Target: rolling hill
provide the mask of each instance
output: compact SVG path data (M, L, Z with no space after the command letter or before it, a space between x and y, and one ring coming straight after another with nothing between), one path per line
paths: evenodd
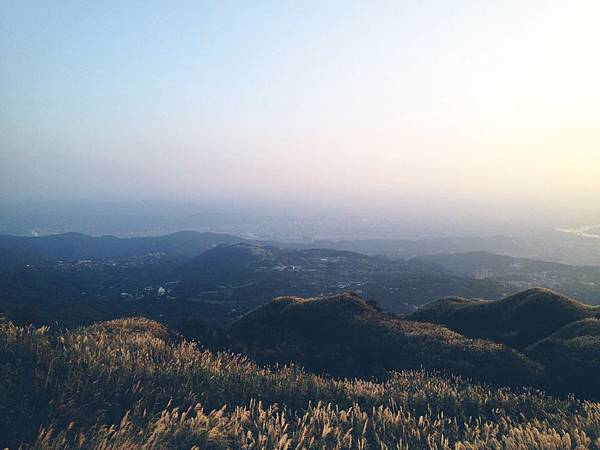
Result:
M600 370L600 318L588 318L568 324L558 331L525 349L525 354L539 361L543 361L549 373L553 374L549 388L556 392L574 392L585 397L597 397L600 392L600 378L598 374Z
M547 289L533 288L497 301L487 301L478 299L450 298L441 299L425 305L408 317L412 320L430 322L440 324L469 337L490 339L517 348L525 348L561 329L565 325L600 314L600 307L587 305Z
M486 341L468 339L441 326L404 320L392 315L380 312L357 295L348 293L316 298L281 297L249 313L230 326L229 332L233 340L234 348L263 363L293 362L313 371L348 377L384 375L388 370L411 370L423 368L431 370L440 370L493 382L513 385L531 384L540 373L540 367L516 352L501 345Z
M329 277L360 275L368 273L385 272L396 270L398 266L392 262L384 259L371 257L357 253L343 251L323 249L291 250L273 246L262 246L244 243L220 245L196 257L182 267L183 284L189 286L208 284L212 285L249 282L257 278L271 281L276 283L296 277L302 279L317 274L330 274Z
M506 287L490 280L474 280L450 274L447 270L434 264L418 261L392 260L381 257L373 257L354 252L325 249L297 250L241 243L216 247L202 254L185 264L181 270L181 282L177 290L183 295L198 295L211 296L216 300L243 302L247 304L263 304L278 296L286 295L313 296L337 292L352 291L359 292L368 299L375 299L387 310L400 313L409 313L412 307L449 294L485 296L489 298L499 298L506 293Z
M418 239L381 239L347 240L328 241L328 240L315 241L312 245L341 250L353 251L370 255L385 255L397 257L408 258L424 255L429 255L483 251L515 255L527 254L529 250L527 243L517 238L499 235L501 236L464 236Z

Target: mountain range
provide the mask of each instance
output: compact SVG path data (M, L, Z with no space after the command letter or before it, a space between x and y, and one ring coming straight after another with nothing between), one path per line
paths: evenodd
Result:
M14 249L26 252L42 261L50 262L125 258L153 253L160 253L181 258L190 259L219 244L241 242L240 238L233 235L209 233L201 233L190 231L183 231L163 236L124 238L110 236L95 237L78 233L69 233L43 236L39 237L28 237L4 235L0 237L0 247Z
M483 253L422 255L408 259L323 248L304 248L243 240L229 235L183 233L157 238L123 239L68 235L39 238L0 238L0 445L14 448L279 448L392 448L402 441L402 448L600 448L600 378L600 306L586 304L547 288L516 289L542 279L548 285L572 275L572 289L595 282L595 267L577 267Z
M200 255L183 265L177 291L183 295L204 295L216 299L246 302L252 305L263 303L276 296L289 295L313 296L345 291L356 291L370 299L376 299L387 310L402 313L409 312L413 306L438 298L452 292L459 292L463 295L480 295L489 298L499 298L506 293L505 287L491 280L476 280L455 275L440 266L417 260L400 260L369 256L354 252L324 249L299 250L242 243L229 245L220 245Z

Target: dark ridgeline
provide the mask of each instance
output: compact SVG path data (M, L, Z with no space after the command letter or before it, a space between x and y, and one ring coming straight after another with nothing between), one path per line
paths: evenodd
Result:
M159 236L127 238L120 238L113 236L94 237L79 233L68 233L34 237L8 236L0 236L0 247L15 249L34 255L41 261L68 261L124 258L152 253L162 253L170 256L189 259L219 244L241 242L241 238L226 234L202 233L191 231L182 231L176 233Z

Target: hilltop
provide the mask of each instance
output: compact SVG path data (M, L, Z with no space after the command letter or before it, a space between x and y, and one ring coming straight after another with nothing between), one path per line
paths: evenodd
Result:
M403 320L393 315L382 313L357 295L347 293L315 298L282 297L252 311L231 325L229 332L234 340L235 348L264 363L293 362L316 372L323 372L339 376L375 376L384 374L391 370L407 370L423 368L442 371L509 385L530 384L540 375L540 367L522 355L501 345L487 341L469 339L442 326Z
M197 282L199 276L209 277L214 280L215 275L220 274L224 277L229 277L258 272L309 272L331 270L351 272L357 270L388 271L393 269L394 264L384 259L371 257L357 253L325 249L292 250L273 246L264 246L245 243L220 245L199 255L184 266L183 271L184 281L191 283ZM217 279L215 283L222 281Z
M497 301L470 300L459 298L446 298L425 305L409 316L410 320L430 322L440 324L469 337L490 339L517 348L524 348L557 331L569 323L600 315L600 307L587 305L550 290L541 288L533 288L507 297Z
M377 299L384 308L392 312L408 313L414 304L420 304L451 293L462 295L480 295L489 298L499 298L505 293L505 287L490 280L474 280L450 274L442 267L418 261L394 260L347 251L324 249L309 249L301 250L244 243L221 245L209 250L183 265L180 271L181 282L177 290L183 295L206 295L212 299L249 304L254 306L266 303L276 296L296 295L308 297L338 292L355 291L368 298Z
M340 286L361 289L364 279L377 273L393 272L394 264L383 259L370 257L356 253L324 249L294 250L271 246L262 246L244 243L228 245L220 245L198 256L184 265L180 271L181 282L177 288L182 295L194 295L199 294L212 296L215 300L244 303L253 307L267 302L276 296L297 293L304 295L316 295L322 292L339 290Z
M0 446L58 449L74 448L91 449L120 448L173 449L185 448L220 449L243 448L325 448L333 450L375 448L419 449L558 448L600 448L600 404L568 398L563 401L534 391L499 389L453 377L443 377L420 371L394 373L383 384L361 380L335 380L309 374L297 368L264 369L241 356L203 351L195 344L174 339L163 326L146 319L135 318L102 323L68 332L45 328L19 327L0 321ZM352 308L371 314L370 310L361 303L351 300ZM310 301L288 303L316 305Z

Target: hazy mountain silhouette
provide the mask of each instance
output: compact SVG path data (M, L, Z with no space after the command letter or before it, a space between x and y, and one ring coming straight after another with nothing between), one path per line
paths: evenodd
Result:
M159 253L186 258L192 258L213 247L225 243L241 242L241 238L227 234L201 233L190 231L182 231L172 234L153 237L121 238L110 236L94 237L79 233L68 233L35 237L7 236L9 235L0 236L0 246L21 251L26 251L52 261L63 260L67 261L87 259L99 259L129 257L153 253Z
M500 298L506 291L506 287L492 280L475 280L451 274L443 267L424 261L393 260L380 257L373 257L354 252L325 249L311 249L301 250L242 243L218 246L202 254L185 264L181 270L181 282L177 290L188 295L204 292L218 291L228 298L249 303L264 303L277 296L286 295L312 296L352 290L379 301L383 307L391 311L407 313L409 305L420 304L450 294L484 296L488 298Z

